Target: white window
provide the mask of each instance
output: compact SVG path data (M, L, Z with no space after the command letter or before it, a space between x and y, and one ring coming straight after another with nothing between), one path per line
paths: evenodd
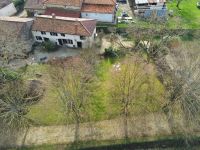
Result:
M40 36L36 36L36 39L40 41L42 40L42 37Z
M82 40L85 40L87 38L84 36L80 36L81 41Z
M54 36L58 36L58 34L54 32L50 32L50 35Z
M65 34L61 33L60 35L64 37L65 37Z
M73 41L69 39L67 41L68 44L73 44Z
M42 31L41 32L42 35L46 35L46 32Z
M63 39L62 38L63 44L73 44L73 41L69 39Z

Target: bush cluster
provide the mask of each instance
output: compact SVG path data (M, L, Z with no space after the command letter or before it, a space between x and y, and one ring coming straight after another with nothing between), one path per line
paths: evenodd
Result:
M44 42L43 41L42 46L44 50L49 52L56 51L58 48L59 47L55 44L49 41L48 42Z

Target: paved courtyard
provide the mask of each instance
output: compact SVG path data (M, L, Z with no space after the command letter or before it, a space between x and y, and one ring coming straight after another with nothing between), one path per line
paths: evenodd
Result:
M64 47L60 47L59 49L53 52L49 52L37 49L35 49L33 54L30 57L33 63L34 62L40 62L42 60L47 61L51 59L58 58L62 58L66 57L75 56L79 54L81 54L79 53L83 50L79 49L76 49Z

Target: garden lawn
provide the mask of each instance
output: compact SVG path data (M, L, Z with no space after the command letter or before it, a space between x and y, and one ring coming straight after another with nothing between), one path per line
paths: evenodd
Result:
M48 65L41 64L39 65L33 65L28 67L24 76L25 79L36 79L41 80L45 88L44 96L40 101L35 104L31 106L29 112L27 116L28 117L33 120L39 125L45 126L52 125L64 125L74 123L63 111L63 105L55 89L56 87L53 86L51 78L48 70L50 69ZM113 83L114 76L113 71L113 64L116 62L106 59L100 62L96 69L96 73L98 80L98 87L92 98L92 105L91 109L86 109L89 111L86 113L90 114L90 120L84 119L83 122L88 121L96 121L112 119L117 117L120 115L120 111L119 104L113 101L110 93ZM143 105L148 105L148 112L154 112L158 111L161 107L162 103L164 102L163 98L164 90L163 85L159 81L156 76L154 68L152 71L147 77L150 79L151 83L152 94L151 94L153 98L147 98L145 93L147 93L148 87L144 86L141 90L144 91L139 100L142 105L135 106L132 108L135 115L140 115L147 111L145 107L145 111ZM36 76L36 74L41 74L42 76L38 78ZM117 60L118 63L122 60ZM146 67L149 68L149 66Z
M42 99L38 102L30 107L29 113L28 113L27 117L33 120L39 125L61 125L73 123L73 120L71 120L64 114L62 101L60 100L54 87L48 70L50 66L42 64L34 65L28 66L28 67L24 76L25 79L36 79L40 80L43 82L45 89L44 95ZM108 110L113 111L110 109L110 105L108 101L108 92L109 90L107 86L107 80L108 82L110 78L109 75L109 70L112 66L110 62L111 61L103 61L98 65L97 70L97 72L96 72L99 79L99 89L97 90L92 98L92 108L90 112L91 116L90 115L92 121L95 121L109 119L110 114L107 114ZM43 76L39 78L36 77L36 74L40 74Z
M50 76L48 73L49 66L47 65L39 64L41 65L33 65L28 67L26 73L24 77L28 79L37 79L42 81L45 88L45 90L43 98L37 103L31 106L30 110L28 114L28 117L35 121L38 125L53 125L66 124L66 121L65 116L62 110L63 110L63 108L61 102L57 97L57 95L53 86L51 82ZM39 78L36 78L36 74L40 74L43 76Z
M173 10L174 14L174 17L169 18L168 23L170 28L174 28L181 27L185 29L200 29L200 9L197 8L197 5L196 5L199 0L183 0L180 5L180 9L182 10L178 10L176 6L176 2L168 2L167 4L168 10Z

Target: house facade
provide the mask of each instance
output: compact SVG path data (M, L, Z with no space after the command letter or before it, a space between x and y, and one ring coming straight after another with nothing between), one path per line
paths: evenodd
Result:
M84 0L83 3L83 5L81 11L81 17L84 18L94 19L98 21L99 22L111 23L115 23L116 19L116 1L114 0Z
M135 10L134 12L137 14L138 14L147 18L153 15L153 14L158 17L165 17L167 7L166 9L166 0L133 0L133 6Z
M13 3L9 0L1 0L0 3L0 16L10 16L14 15L17 11Z
M80 18L94 19L98 21L98 22L115 23L116 17L116 0L27 0L25 7L26 10L30 12L35 12L36 14L49 15L54 14L57 16L65 17Z
M67 17L63 17L52 15L53 16L47 15L40 15L42 16L37 16L34 22L32 29L32 33L34 37L35 41L40 42L50 41L56 44L61 46L65 46L73 48L87 48L92 46L95 37L96 31L96 21L91 19L75 18Z

